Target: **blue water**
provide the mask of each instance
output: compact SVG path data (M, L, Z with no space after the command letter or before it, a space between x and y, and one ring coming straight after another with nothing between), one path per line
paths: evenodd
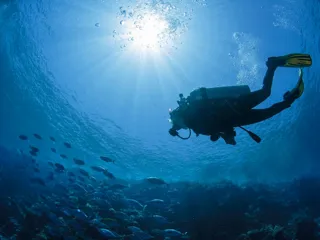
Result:
M137 179L149 176L157 176L169 180L184 180L211 181L225 178L237 181L246 180L276 181L315 173L319 167L318 127L319 115L319 67L320 35L319 28L320 4L318 0L236 1L149 1L150 5L145 5L145 1L55 1L8 1L0 2L0 145L12 150L28 148L18 138L18 134L40 133L43 137L53 136L59 141L69 141L73 146L68 153L82 158L91 163L100 162L99 155L106 155L117 160L109 169L119 177ZM313 59L313 66L305 70L305 93L291 108L264 122L248 127L264 139L259 145L254 142L245 133L238 129L237 146L226 145L222 140L212 144L206 136L194 137L186 141L171 137L167 132L170 127L168 109L175 108L179 93L186 94L200 86L209 87L248 84L252 90L260 89L266 68L264 63L268 57L286 54L294 52L310 53ZM130 29L126 28L126 22L130 21L130 11L136 12L161 14L170 21L170 30L155 44L163 46L156 51L145 46L136 45L137 40L130 40ZM295 85L298 75L297 69L279 69L276 73L271 97L259 107L266 107L282 99L282 94ZM54 158L46 141L37 143L42 150L40 157L46 160ZM65 166L73 166L72 162L65 161Z

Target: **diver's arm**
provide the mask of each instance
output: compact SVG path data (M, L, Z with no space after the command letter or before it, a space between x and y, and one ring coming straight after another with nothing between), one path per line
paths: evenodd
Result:
M171 129L169 129L169 134L172 136L177 136L178 134L178 132L176 132L182 128L177 126L178 125L173 125Z

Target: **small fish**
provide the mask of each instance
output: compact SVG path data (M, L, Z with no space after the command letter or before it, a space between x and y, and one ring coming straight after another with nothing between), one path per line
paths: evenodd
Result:
M36 138L40 140L42 140L42 137L38 134L34 133L36 134L33 134L35 138Z
M167 218L164 217L159 215L153 215L151 219L153 219L151 220L159 224L166 224L170 222L168 221Z
M64 154L60 154L60 157L64 159L67 159L67 156Z
M106 162L110 162L114 163L116 162L112 159L108 157L102 156L100 156L100 159Z
M173 229L165 229L164 231L163 229L164 237L181 237L187 234L187 232L185 233L181 233L180 231Z
M75 163L75 164L80 165L85 165L85 162L84 161L80 159L75 158L73 159Z
M39 168L35 167L33 168L34 172L38 172L39 173L40 172Z
M41 186L46 186L45 181L42 179L37 177L35 178L30 178L30 182L36 184L43 185Z
M19 138L22 140L28 140L28 137L25 135L19 135Z
M148 203L153 203L160 204L164 204L164 200L160 199L153 199L147 202Z
M142 232L142 231L139 227L133 226L128 226L127 228L133 233Z
M107 170L100 166L91 166L92 170L99 172L103 172Z
M149 201L145 203L147 204L145 205L144 206L143 211L150 212L150 213L155 211L164 210L166 207L164 203L164 202Z
M54 166L53 162L49 161L48 160L48 164L52 167Z
M55 163L56 170L60 172L64 171L65 169L65 168L62 164L58 163Z
M134 199L126 199L126 201L131 208L138 209L140 210L143 209L143 205L141 203Z
M86 221L88 217L84 212L79 209L74 210L72 211L72 215L76 218L83 221Z
M154 199L150 201L147 201L145 206L144 209L145 210L148 206L148 208L152 207L150 208L162 208L165 204L164 200L160 199Z
M104 223L100 222L100 219L95 219L97 218L90 220L91 225L99 227L105 228L109 227Z
M114 215L114 216L116 219L125 220L129 219L129 216L125 213L121 211L116 211Z
M49 137L51 141L55 142L56 141L54 137L51 136Z
M89 177L90 176L88 172L85 170L80 168L79 171L81 174L87 177Z
M100 23L96 23L95 26L96 27L100 27Z
M145 179L146 181L152 184L159 185L168 185L164 180L156 177L149 177Z
M31 156L32 156L36 157L37 155L37 153L32 151L31 149L29 152Z
M82 191L86 193L87 193L86 189L81 185L78 183L77 183L73 185L74 189L78 191Z
M115 179L115 177L112 173L107 170L103 171L103 174L110 179Z
M67 148L71 148L71 144L66 142L64 142L65 147Z
M31 162L32 160L32 163L36 163L36 159L32 158Z
M67 172L68 176L73 177L75 177L75 174L72 172L68 172L68 174Z
M30 145L29 148L30 146L31 151L36 152L36 153L39 152L39 149L36 147Z
M97 231L99 231L101 239L117 239L117 238L119 239L120 237L121 236L116 233L104 228L101 228Z
M71 217L72 216L70 212L71 212L69 209L65 208L61 210L61 213L67 217Z
M97 179L95 177L91 176L90 179L91 180L94 182L97 182Z
M56 149L55 148L51 148L51 151L55 153L56 153Z

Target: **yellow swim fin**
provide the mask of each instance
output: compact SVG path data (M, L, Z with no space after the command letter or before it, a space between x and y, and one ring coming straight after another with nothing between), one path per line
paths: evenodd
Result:
M303 71L301 67L299 70L299 79L297 84L292 90L287 92L284 96L284 100L294 100L299 98L303 94L304 90Z
M294 54L289 54L284 56L276 57L270 57L268 60L267 64L268 66L281 67L290 67L297 68L310 67L312 64L312 59L310 55L308 54L292 53Z
M281 57L284 58L285 58L285 65L284 63L283 67L298 67L300 68L305 67L310 67L312 64L312 60L310 55L308 54L290 54L285 56Z
M297 84L295 88L297 89L297 98L298 98L303 94L304 90L303 72L302 68L300 68L299 71L299 79Z

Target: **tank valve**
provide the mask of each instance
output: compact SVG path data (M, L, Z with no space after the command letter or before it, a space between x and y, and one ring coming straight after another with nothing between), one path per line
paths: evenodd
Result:
M177 101L177 102L179 106L183 106L186 105L187 101L186 103L186 98L184 97L182 93L180 93L179 96L180 100Z

